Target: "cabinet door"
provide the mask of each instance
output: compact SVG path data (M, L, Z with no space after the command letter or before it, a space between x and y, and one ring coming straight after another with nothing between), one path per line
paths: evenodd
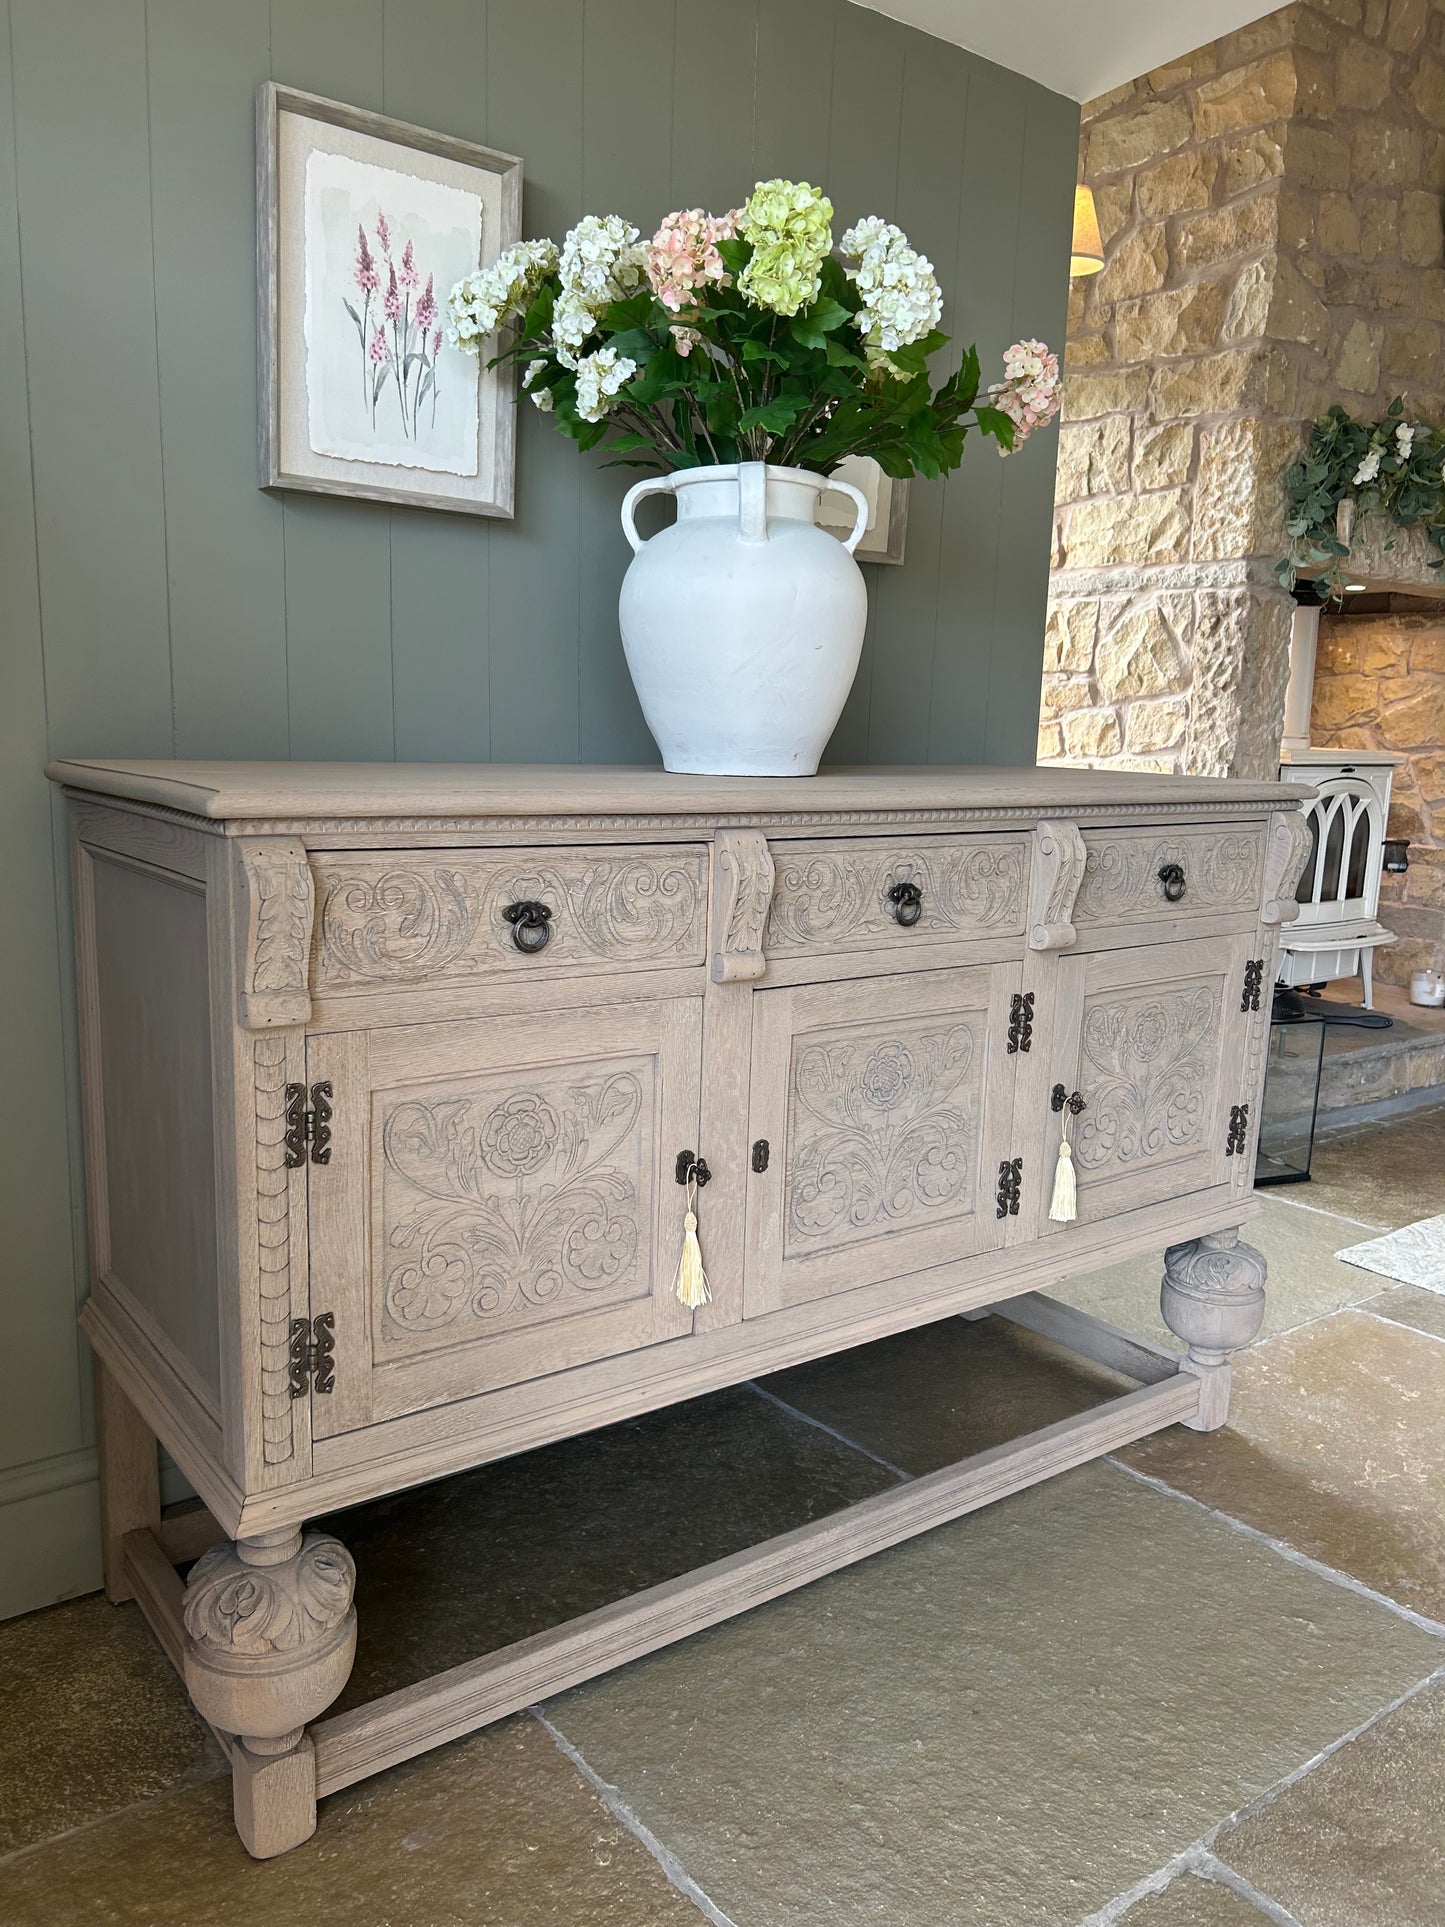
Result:
M1067 1234L1070 1228L1046 1217L1061 1132L1066 1117L1076 1170L1079 1226L1095 1223L1132 1208L1191 1193L1226 1181L1234 1170L1229 1147L1231 1107L1245 1099L1245 1060L1252 1019L1240 1009L1250 938L1242 936L1199 939L1061 958L1048 1012L1041 1012L1028 1079L1029 1117L1019 1116L1018 1133L1040 1149L1040 1183L1024 1187L1032 1208L1022 1214L1016 1236ZM1085 1107L1077 1116L1051 1109L1050 1096L1056 1084L1082 1097Z
M748 1179L746 1315L750 1315L897 1277L998 1246L1006 1223L996 1215L997 1174L1008 1149L1014 1058L1007 1053L1010 995L1018 988L1019 966L1006 964L754 993L749 1139L768 1143L766 1168Z
M308 1078L332 1084L331 1157L310 1169L311 1308L335 1315L335 1389L313 1399L315 1435L327 1436L690 1332L693 1315L672 1294L686 1197L673 1179L676 1153L697 1146L702 1000L678 999L539 1015L317 1035L308 1042Z

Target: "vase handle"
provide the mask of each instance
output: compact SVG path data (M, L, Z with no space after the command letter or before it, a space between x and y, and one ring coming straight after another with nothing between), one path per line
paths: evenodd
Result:
M674 476L666 475L645 478L632 486L624 497L620 513L623 530L634 553L639 552L645 540L638 534L634 519L635 505L647 495L658 493L672 493Z
M853 531L846 539L844 545L849 555L853 554L867 529L869 514L869 506L866 498L860 490L852 484L830 477L826 484L826 490L836 491L849 497L855 505L857 517Z
M737 465L739 497L739 538L745 544L758 544L768 541L767 514L767 467L763 462L744 462Z

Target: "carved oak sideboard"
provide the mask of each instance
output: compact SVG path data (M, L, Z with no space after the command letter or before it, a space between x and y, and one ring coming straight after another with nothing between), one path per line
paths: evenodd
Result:
M97 1357L107 1592L137 1599L232 1760L237 1826L252 1854L281 1853L314 1829L317 1797L1064 1468L1177 1421L1207 1431L1225 1420L1231 1352L1259 1329L1264 1261L1244 1242L1275 955L1305 843L1298 788L1057 770L845 770L807 779L711 779L617 770L68 761L51 766L72 814L92 1275L83 1324ZM898 1330L990 1307L1126 1374L1136 1388L1073 1418L354 1710L322 1717L347 1680L357 1634L350 1555L308 1518ZM1163 1316L1189 1349L1183 1359L1053 1302L1037 1287L1164 1245ZM674 1289L688 1205L695 1209L711 1301L689 1310ZM155 1476L159 1438L207 1508L162 1520ZM1077 1173L1075 1215L1049 1216L1063 1132Z

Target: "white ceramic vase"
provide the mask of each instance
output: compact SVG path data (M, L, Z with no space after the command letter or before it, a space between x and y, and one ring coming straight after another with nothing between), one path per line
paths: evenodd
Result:
M867 617L866 585L852 552L867 526L868 504L857 488L808 471L756 463L695 468L641 481L627 493L620 516L634 555L620 591L620 623L626 657L645 717L669 771L704 775L812 775L838 719L857 670ZM816 526L818 500L830 487L852 497L858 517L846 544ZM635 530L634 509L644 495L673 494L677 520L646 542Z

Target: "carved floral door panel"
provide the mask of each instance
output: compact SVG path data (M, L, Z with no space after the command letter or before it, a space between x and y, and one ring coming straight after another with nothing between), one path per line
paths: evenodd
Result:
M1067 1119L1077 1181L1078 1225L1088 1225L1137 1206L1182 1196L1227 1181L1233 1171L1229 1146L1231 1109L1243 1095L1251 1024L1262 1021L1241 1010L1245 971L1254 942L1245 936L1207 938L1060 958L1054 985L1042 1003L1027 1087L1019 1099L1034 1114L1018 1118L1019 1135L1042 1145L1040 1184L1029 1187L1029 1205L1014 1236L1065 1235L1071 1227L1050 1222L1047 1209L1062 1128ZM1052 1110L1051 1095L1056 1086L1084 1101L1080 1113Z
M1007 1052L1010 997L1019 986L1017 964L939 970L846 984L760 990L754 997L749 1139L768 1144L764 1170L757 1155L748 1182L746 1316L897 1277L1001 1245L1006 1221L996 1215L997 1172L1008 1150L1015 1061Z
M314 1400L314 1434L323 1437L688 1333L693 1317L672 1294L686 1197L673 1178L677 1151L698 1144L701 998L315 1036L308 1043L308 1078L333 1085L330 1162L309 1168L313 1310L335 1313L335 1390Z

